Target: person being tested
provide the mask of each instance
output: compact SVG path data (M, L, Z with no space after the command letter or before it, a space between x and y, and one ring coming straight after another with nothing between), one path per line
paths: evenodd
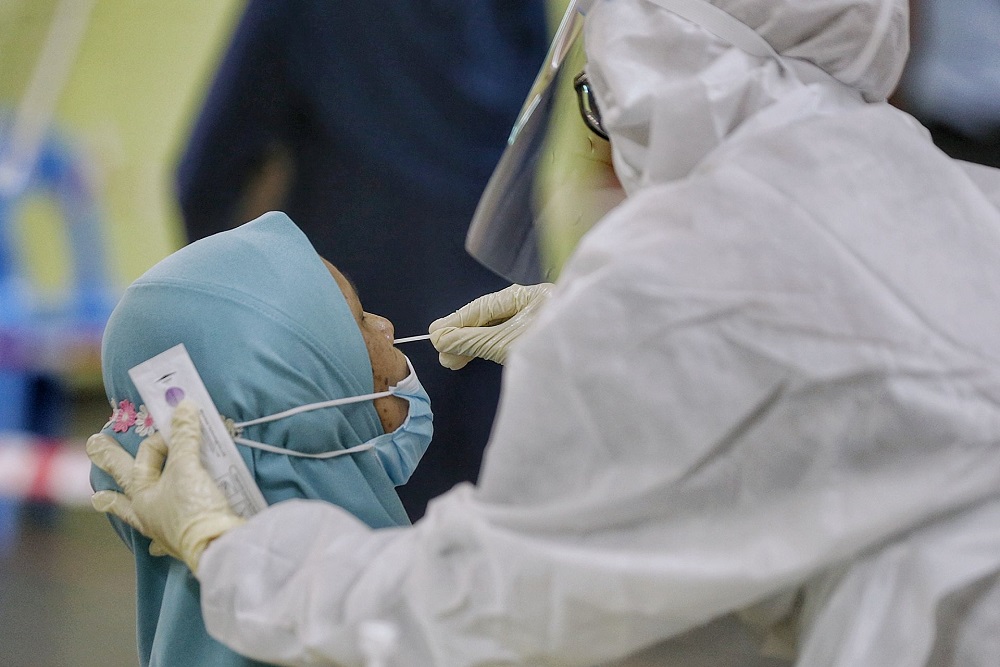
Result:
M200 530L207 518L231 516L210 492L202 509L187 512L175 498L189 497L191 482L171 468L175 453L197 451L196 438L173 442L164 469L136 464L149 483L114 501L161 544L185 557L182 535L199 531L208 547L188 558L201 585L202 610L211 635L244 654L284 664L359 664L358 626L377 618L398 630L398 665L546 664L849 665L853 667L994 664L1000 647L1000 212L981 185L996 178L946 158L914 119L886 103L907 57L906 0L597 0L587 11L584 29L591 122L608 134L616 172L629 196L585 235L544 304L516 339L491 346L505 364L500 408L478 485L460 485L432 502L426 516L412 526L376 532L335 505L299 500L281 503L228 530ZM469 356L459 340L470 321L436 323L437 348L446 355Z
M221 414L229 420L240 453L268 505L292 498L309 498L336 504L373 529L409 524L394 487L404 482L431 439L432 421L428 399L402 353L393 346L393 326L386 319L363 311L356 292L340 271L317 255L307 238L286 215L275 212L232 230L195 242L160 262L130 286L110 319L103 338L102 361L105 387L114 408L111 420L89 443L89 450L132 460L118 445L135 454L143 438L154 436L147 451L155 456L164 443L128 372L132 367L182 342ZM134 554L136 566L138 650L141 665L208 666L255 664L209 637L202 622L197 582L184 562L151 555L150 541L113 516L114 528ZM287 409L338 399L342 404L276 419ZM98 491L119 488L108 474L94 467L91 486ZM378 395L393 386L393 395Z

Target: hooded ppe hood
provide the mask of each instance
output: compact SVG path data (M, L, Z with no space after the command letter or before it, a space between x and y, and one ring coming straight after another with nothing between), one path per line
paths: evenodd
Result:
M601 0L590 10L584 31L589 75L611 140L617 174L629 193L645 185L669 181L686 175L718 144L765 110L777 108L769 122L787 122L802 116L804 109L822 113L822 107L854 95L868 102L883 102L897 84L908 53L908 6L904 0ZM728 40L699 17L719 9L763 38L780 58L751 54ZM816 87L827 88L827 94L815 95ZM829 88L844 88L831 96ZM817 75L816 68L830 77Z

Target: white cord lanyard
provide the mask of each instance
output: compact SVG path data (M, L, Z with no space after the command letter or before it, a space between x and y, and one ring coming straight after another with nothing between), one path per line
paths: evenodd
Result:
M739 48L749 54L760 57L772 57L785 66L784 60L760 34L725 11L703 0L647 0L707 30L723 40Z
M820 82L834 82L839 86L846 87L845 85L819 67L801 59L783 57L756 31L725 11L705 0L646 0L703 28L723 40L749 54L758 57L774 59L784 71L789 72L804 84Z

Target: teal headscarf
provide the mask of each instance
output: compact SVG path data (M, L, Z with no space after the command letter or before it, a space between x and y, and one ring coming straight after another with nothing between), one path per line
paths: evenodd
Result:
M271 212L241 227L194 242L156 265L129 287L108 321L102 344L103 381L114 412L104 431L134 455L142 439L151 432L151 423L127 372L131 367L177 344L183 342L221 414L238 422L279 412L300 405L373 392L372 370L364 341L340 289L303 233L284 213ZM184 564L169 557L151 557L148 539L113 517L116 530L135 555L137 580L137 631L141 664L208 667L258 664L234 653L207 636L200 610L198 583ZM291 498L322 499L343 507L374 528L407 524L408 520L393 486L373 450L322 460L295 457L238 447L269 505ZM310 453L350 448L384 433L370 401L305 414L244 429L244 437L284 448ZM94 490L118 489L110 476L94 466L90 477Z

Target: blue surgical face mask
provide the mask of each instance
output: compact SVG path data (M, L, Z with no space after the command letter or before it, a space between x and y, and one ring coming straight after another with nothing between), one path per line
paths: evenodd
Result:
M304 405L271 415L243 422L233 424L234 442L245 446L288 456L317 459L327 459L374 449L383 467L394 485L398 486L407 482L430 443L433 433L433 418L429 397L420 382L408 358L409 375L386 391ZM408 401L408 412L403 424L398 428L354 447L316 454L298 452L243 438L240 434L245 427L279 420L304 412L377 399L385 396L397 396Z

